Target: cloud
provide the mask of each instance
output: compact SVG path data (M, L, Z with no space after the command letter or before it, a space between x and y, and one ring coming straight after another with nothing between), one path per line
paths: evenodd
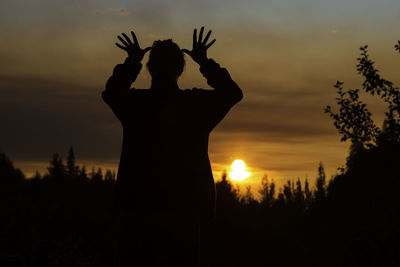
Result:
M127 10L122 8L123 9L119 9L119 11L118 11L121 16L128 16L130 14Z
M92 11L92 14L96 16L96 15L100 15L105 13L105 11L100 9L96 9Z
M123 8L107 8L105 9L93 9L91 13L96 16L98 15L109 14L113 15L128 16L130 13L127 9Z
M25 159L38 158L46 158L54 151L60 151L72 144L81 150L81 157L96 158L118 157L121 144L121 128L119 123L101 99L99 89L74 83L28 76L1 76L0 88L2 95L0 102L0 119L6 131L0 131L1 150L13 152L13 154ZM275 94L271 93L269 101L246 100L234 107L228 115L216 129L214 141L224 146L233 140L250 141L261 144L265 141L290 144L311 142L326 137L334 136L336 132L330 124L329 118L325 118L323 112L317 113L315 107L309 102L319 102L306 95L302 97L300 93L295 96L295 100L287 99L287 93Z
M100 98L100 90L70 83L29 77L2 76L0 86L1 95L0 102L0 119L2 127L8 131L0 131L1 150L11 154L19 159L47 159L50 154L57 151L64 151L66 146L73 145L79 149L81 157L92 158L114 158L119 154L121 138L120 125Z
M248 88L243 88L244 94L244 100L236 105L216 130L222 133L228 133L237 137L242 137L246 136L252 140L259 141L269 140L269 141L282 143L307 142L318 139L332 137L337 134L329 117L323 111L324 104L329 102L329 95L324 94L320 91L315 93L312 88L304 89L299 89L298 91L260 90L264 92L264 97L248 96L247 90L252 90Z
M152 33L148 34L145 36L149 39L154 40L159 40L167 38L163 35L156 34Z
M131 10L132 16L135 20L136 25L159 30L165 28L169 28L173 23L176 18L173 17L171 13L171 5L167 4L162 1L143 1L138 3L131 2L128 6L128 10Z

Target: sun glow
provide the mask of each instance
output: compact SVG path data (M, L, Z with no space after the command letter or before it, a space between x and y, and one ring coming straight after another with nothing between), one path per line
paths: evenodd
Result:
M231 172L229 172L229 176L232 180L237 181L242 181L249 177L252 174L249 172L245 170L247 169L244 161L239 159L238 159L234 161L231 166Z

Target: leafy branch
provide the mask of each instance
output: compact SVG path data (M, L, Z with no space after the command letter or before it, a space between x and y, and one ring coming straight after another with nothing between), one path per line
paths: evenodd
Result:
M342 136L341 141L345 141L349 139L354 143L359 143L369 148L375 146L376 142L382 131L376 126L371 118L371 114L364 103L359 98L359 89L350 89L346 91L343 88L343 82L338 81L334 86L338 91L337 104L339 107L339 112L335 113L329 105L325 108L324 112L329 114L334 120L334 125ZM385 114L384 130L386 138L396 142L400 142L400 93L399 88L395 87L393 83L381 77L378 70L374 66L375 62L370 59L368 53L368 45L360 47L361 55L358 59L357 70L364 78L362 85L362 89L366 92L380 97L384 102L388 104L388 108ZM400 52L400 40L395 46L395 49Z
M334 86L338 91L337 104L340 108L338 113L335 113L329 105L325 108L325 113L328 113L334 120L334 125L342 136L341 141L343 142L349 139L354 143L362 143L369 147L373 145L379 133L379 128L376 126L371 118L371 114L366 107L366 104L359 100L359 89L355 89L346 91L343 90L343 82L337 81Z

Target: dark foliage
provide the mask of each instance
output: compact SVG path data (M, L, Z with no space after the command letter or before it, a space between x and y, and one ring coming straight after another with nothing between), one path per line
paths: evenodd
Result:
M59 154L55 153L49 162L48 173L42 176L38 173L30 179L22 180L16 176L11 176L1 188L1 194L4 198L1 204L1 213L6 220L1 221L1 238L0 261L6 262L21 259L28 266L112 266L114 221L113 194L115 178L115 172L107 170L104 176L101 168L93 169L88 178L84 167L76 166L74 154L71 147L66 166ZM288 247L294 250L296 246L293 240L293 236L306 211L310 209L315 202L316 191L309 191L308 184L302 185L299 179L295 184L289 180L278 198L276 195L274 182L264 177L260 192L261 200L256 200L248 187L246 194L240 194L240 190L232 185L225 172L221 180L216 183L217 195L217 219L215 223L213 254L210 260L218 266L241 266L250 264L255 267L264 261L264 250L273 252L268 261L276 266L291 262L291 259L283 259ZM232 258L232 253L237 250L240 255ZM319 172L325 173L321 164ZM13 166L9 159L7 166Z
M359 143L369 148L374 147L382 131L375 124L371 118L371 114L364 103L359 98L359 89L350 89L344 92L343 83L338 81L334 86L338 91L337 104L339 107L339 112L335 113L329 105L325 108L325 113L328 113L334 120L334 125L342 136L341 141L345 141L350 139L352 143ZM399 142L400 126L400 92L399 88L394 86L393 83L381 77L378 70L374 66L375 62L371 60L368 54L368 46L360 47L361 55L358 59L357 72L363 76L364 80L362 84L363 91L372 95L381 98L388 106L387 110L385 113L384 128L386 140L394 143ZM399 44L394 47L400 51Z
M352 141L345 168L331 181L328 187L327 198L322 208L309 216L306 222L315 239L311 242L325 244L325 250L317 254L315 262L329 261L329 266L398 266L400 262L397 256L400 251L400 240L398 224L400 226L400 197L398 190L400 183L400 163L399 159L400 149L400 123L399 116L400 112L399 89L393 83L382 78L368 54L367 45L360 48L362 52L356 70L365 78L362 85L363 91L379 98L388 104L382 129L374 125L364 103L358 100L358 90L350 90L345 93L352 96L345 101L338 101L339 113L335 114L328 105L326 111L334 120L334 125L342 135L342 141L349 139ZM344 94L339 90L340 100ZM353 120L346 120L342 118L353 118ZM400 42L395 47L398 51Z
M22 173L20 169L14 168L12 161L3 153L0 153L0 187L2 185L1 184L12 183L21 183L25 178L24 174Z

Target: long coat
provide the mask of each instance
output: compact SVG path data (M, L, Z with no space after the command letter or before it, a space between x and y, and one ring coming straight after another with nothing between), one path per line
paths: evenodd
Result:
M242 99L242 91L232 79L226 69L221 67L214 60L209 59L205 65L201 66L200 70L213 90L168 88L164 90L129 88L139 73L142 66L140 62L135 62L128 58L124 64L117 65L107 83L106 90L102 92L103 99L110 107L121 122L123 129L123 143L117 179L116 193L117 207L142 213L148 213L162 211L213 218L215 211L215 187L208 154L208 147L209 135L214 128L226 115L232 106Z

